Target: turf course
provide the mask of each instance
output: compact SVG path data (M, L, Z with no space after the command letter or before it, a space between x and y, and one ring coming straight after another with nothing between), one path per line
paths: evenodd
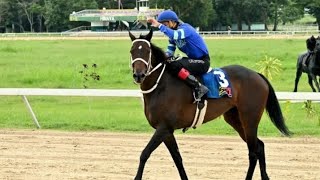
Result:
M23 87L60 88L99 88L110 89L114 88L121 89L138 89L137 85L133 84L131 72L129 65L129 54L131 43L129 38L120 40L18 40L12 41L2 40L0 44L0 87ZM76 131L83 130L124 131L143 132L152 131L144 117L142 107L141 100L136 98L107 98L85 97L28 97L42 127L46 129L58 129ZM220 67L232 64L239 64L253 69L257 69L256 63L268 56L281 60L282 70L279 76L274 77L271 83L277 91L293 91L297 55L305 50L305 39L206 39L210 52L212 67ZM319 113L315 112L308 116L302 103L282 103L282 108L287 120L288 127L298 135L309 135L320 136ZM2 96L0 102L0 128L34 128L33 123L20 97L8 97ZM187 133L206 134L234 134L234 132L221 118L195 130L191 130ZM268 118L263 118L259 131L259 134L277 136L279 134ZM307 81L306 75L302 75L298 91L311 91ZM167 40L154 39L153 43L165 49ZM318 112L318 104L313 104L314 108ZM99 76L99 80L92 79L97 75ZM92 67L96 63L96 68ZM84 68L85 63L88 67Z

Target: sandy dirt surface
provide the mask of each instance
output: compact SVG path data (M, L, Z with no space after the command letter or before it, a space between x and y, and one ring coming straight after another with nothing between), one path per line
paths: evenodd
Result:
M137 169L140 154L152 134L99 133L91 132L80 132L74 133L38 130L0 130L0 179L15 180L25 179L30 180L59 180L63 179L82 180L95 179L122 180L133 179ZM176 136L183 159L186 171L190 180L210 180L214 179L229 180L245 179L248 163L246 144L238 137L212 136L192 136L184 134ZM320 180L320 138L305 137L301 138L262 138L266 147L267 170L271 180ZM178 180L179 176L171 157L163 144L151 155L146 165L143 179L150 180ZM260 179L259 169L258 165L253 179Z

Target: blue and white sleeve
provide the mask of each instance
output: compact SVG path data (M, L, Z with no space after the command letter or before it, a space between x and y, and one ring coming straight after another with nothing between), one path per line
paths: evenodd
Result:
M187 38L186 37L186 33L184 28L182 28L177 30L173 30L169 28L164 25L161 24L159 27L159 30L162 32L171 39L175 40L179 40Z
M175 50L176 50L176 46L173 40L170 39L169 42L166 52L166 55L169 57L174 56Z

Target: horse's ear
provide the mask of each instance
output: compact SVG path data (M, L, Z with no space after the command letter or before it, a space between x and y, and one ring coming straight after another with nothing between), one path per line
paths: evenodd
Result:
M136 38L128 29L129 35L132 41L134 41Z
M315 40L315 37L312 35L310 39Z
M152 38L153 34L153 30L151 28L149 32L145 37L146 37L146 41L147 40L150 42Z

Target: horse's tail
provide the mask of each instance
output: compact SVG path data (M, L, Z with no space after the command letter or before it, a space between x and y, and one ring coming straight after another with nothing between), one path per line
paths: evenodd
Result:
M268 85L269 89L269 93L266 106L266 110L271 120L275 126L279 129L281 133L287 136L289 136L293 133L290 132L285 124L284 118L282 112L277 98L274 90L272 86L268 80L265 76L259 73L260 76L265 80Z

